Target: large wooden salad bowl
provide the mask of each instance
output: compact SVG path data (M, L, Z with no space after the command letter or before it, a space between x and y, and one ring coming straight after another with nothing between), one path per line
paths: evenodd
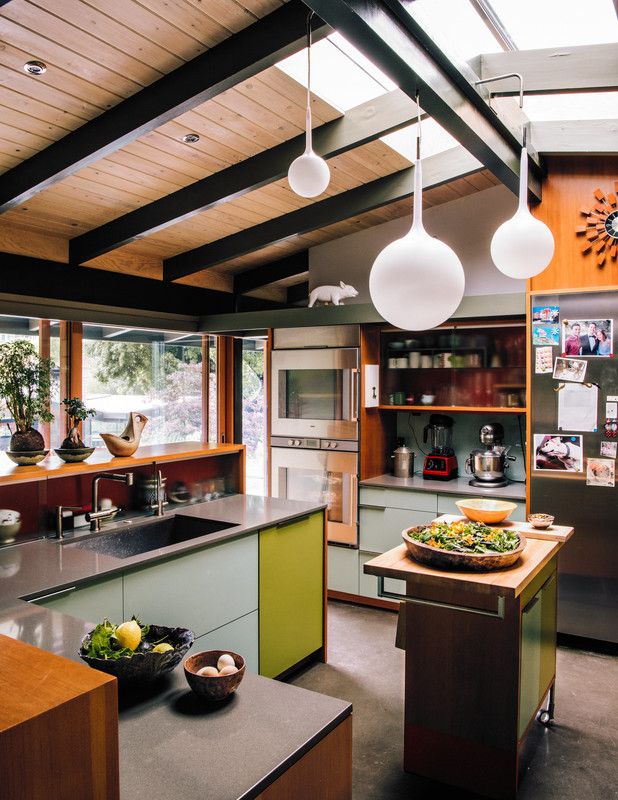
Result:
M475 571L488 571L508 568L518 561L526 545L526 538L521 534L517 534L519 541L518 546L513 550L501 553L461 553L437 548L415 540L408 536L410 532L425 530L426 525L410 527L402 532L402 537L410 555L413 559L429 566L450 570Z

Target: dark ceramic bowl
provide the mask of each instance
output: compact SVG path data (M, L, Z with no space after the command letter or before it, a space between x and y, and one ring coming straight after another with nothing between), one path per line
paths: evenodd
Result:
M95 448L93 447L85 447L83 448L56 448L55 453L63 460L68 463L76 463L81 462L88 458L94 452Z
M88 657L82 652L89 642L90 633L83 640L79 655L89 666L114 676L121 681L150 682L173 670L181 661L192 645L194 640L194 633L188 629L151 625L145 640L146 644L156 642L165 637L174 646L174 650L163 653L157 653L137 650L131 657L124 657L117 659L105 659Z
M220 701L225 699L237 689L245 674L245 661L243 657L229 650L213 650L197 653L188 657L184 663L185 676L192 691L200 698L213 701ZM233 658L238 671L231 675L211 677L203 676L197 674L200 669L207 666L216 667L219 657L226 653L230 654Z
M6 454L15 464L24 466L35 465L44 459L50 451L46 449L45 450L23 451L13 451L7 450Z

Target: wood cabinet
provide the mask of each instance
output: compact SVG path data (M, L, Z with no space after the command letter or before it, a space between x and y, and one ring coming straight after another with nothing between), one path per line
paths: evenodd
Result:
M323 514L317 513L302 519L295 520L261 531L259 535L259 573L260 673L268 677L276 677L323 646L323 569L324 549Z
M117 680L110 676L0 634L0 691L3 699L0 708L0 796L12 800L49 800L53 798L75 798L81 800L118 800L119 792Z
M431 409L484 410L525 412L525 365L526 351L525 320L521 319L471 322L455 325L451 324L426 332L405 332L390 328L382 331L381 341L380 407Z
M43 595L39 598L33 598L33 602L44 607L82 619L89 621L96 624L106 618L118 623L124 619L123 602L123 579L121 575L103 579Z
M125 573L124 580L124 617L129 618L133 613L146 621L151 620L163 625L188 627L199 637L249 613L258 609L258 534L251 535L236 539Z

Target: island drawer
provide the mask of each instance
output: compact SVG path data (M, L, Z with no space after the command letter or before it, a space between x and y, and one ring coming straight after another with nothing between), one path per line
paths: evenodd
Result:
M360 546L361 550L377 553L383 553L402 543L401 533L406 528L417 525L429 524L436 516L435 511L429 512L395 508L372 508L360 506Z
M429 512L435 516L437 512L436 494L432 492L426 492L411 490L361 486L359 502L360 506L386 507Z

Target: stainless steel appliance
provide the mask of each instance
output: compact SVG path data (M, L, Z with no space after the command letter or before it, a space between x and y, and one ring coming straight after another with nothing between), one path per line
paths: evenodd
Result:
M398 446L391 457L393 460L393 476L401 478L409 478L414 472L414 460L415 456L414 452L407 447L403 438L399 438L397 442Z
M276 497L327 503L328 508L328 541L355 546L358 541L357 517L358 483L359 327L350 325L311 328L277 329L273 332L273 349L271 362L271 494Z
M328 504L328 541L351 545L357 545L358 443L354 441L332 439L271 437L271 490L274 497Z
M466 461L466 472L474 476L468 483L473 486L488 488L504 487L509 484L505 472L508 467L507 461L516 461L515 457L507 455L510 446L503 446L504 432L503 426L499 423L487 423L480 428L479 435L480 442L483 447L473 450Z
M425 444L430 436L430 453L425 458L423 469L423 477L428 479L443 480L448 480L456 478L458 474L457 460L452 445L452 429L454 422L451 417L440 414L431 414L428 423L424 428L423 435L423 440Z

